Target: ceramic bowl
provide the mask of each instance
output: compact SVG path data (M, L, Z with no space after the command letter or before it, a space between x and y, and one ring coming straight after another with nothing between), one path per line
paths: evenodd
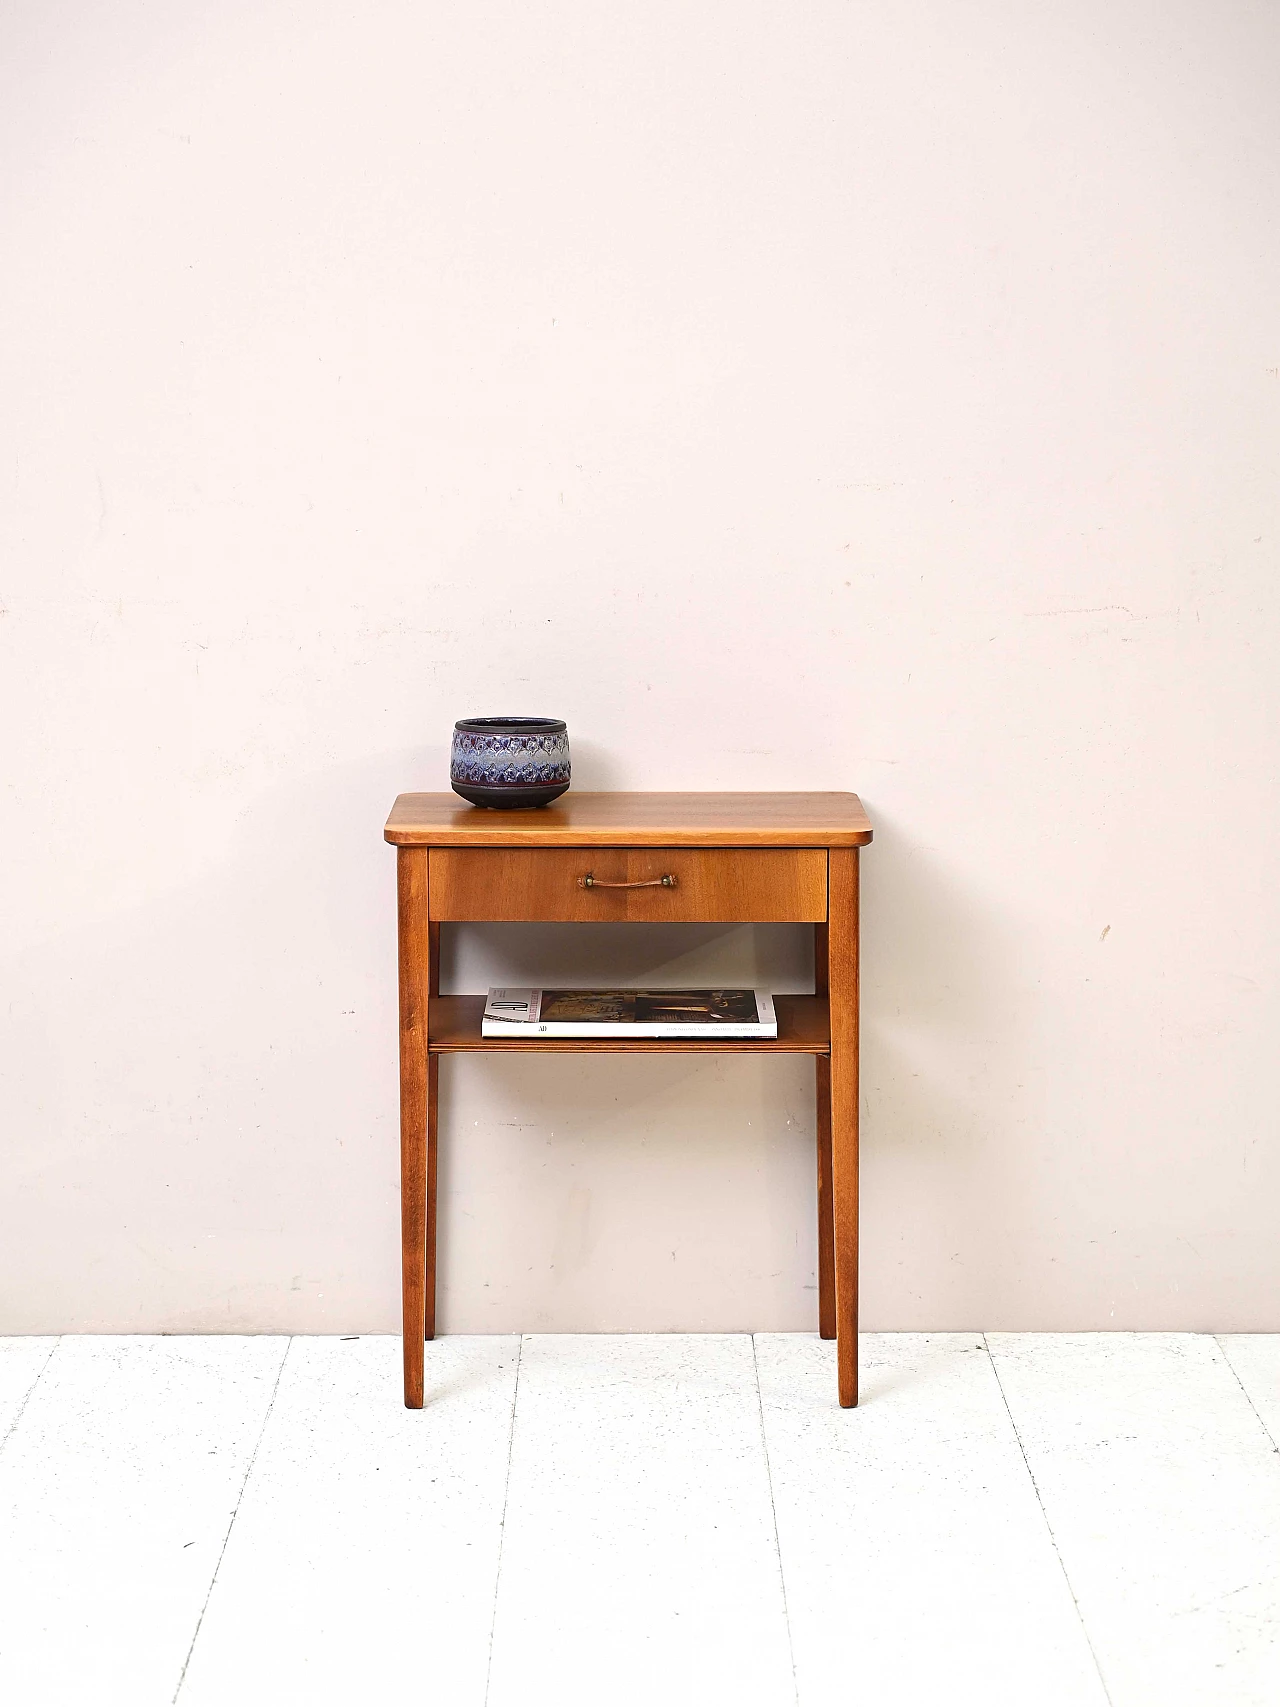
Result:
M563 794L570 786L570 755L565 722L556 719L516 716L471 718L456 722L453 736L450 769L451 787L474 805L505 809L544 806Z

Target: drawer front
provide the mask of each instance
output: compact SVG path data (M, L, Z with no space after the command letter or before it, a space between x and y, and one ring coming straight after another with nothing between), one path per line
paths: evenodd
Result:
M432 848L429 869L429 917L435 921L821 922L827 918L827 854L825 849L607 848Z

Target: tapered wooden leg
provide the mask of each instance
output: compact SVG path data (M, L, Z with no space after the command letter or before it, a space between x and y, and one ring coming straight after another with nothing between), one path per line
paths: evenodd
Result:
M436 1308L437 1181L437 1158L439 1054L428 1054L427 1099L425 1227L424 1232L424 1338L429 1341L435 1338Z
M430 965L427 917L428 850L422 846L398 848L398 937L399 959L402 1275L404 1399L407 1408L422 1408L424 1395L424 1341L426 1330L426 1288L425 1243L427 1225L429 1104L428 1025Z
M818 1232L817 1269L820 1337L826 1341L836 1338L835 1274L834 1269L834 1219L832 1177L830 1062L826 1056L816 1056Z
M831 1025L830 1083L835 1312L839 1397L841 1407L854 1407L858 1400L858 1172L859 1022L858 1009L859 955L858 902L858 856L856 848L829 849L829 994Z
M831 1160L831 1106L829 1057L815 1057L816 1089L818 1230L817 1266L820 1338L828 1341L836 1337L835 1310L832 1179ZM829 994L829 932L826 923L814 926L814 973L815 993L824 996Z
M435 1338L436 1300L437 1193L437 1159L439 1056L428 1053L426 1191L424 1250L425 1291L424 1298L424 1339L429 1341ZM429 1000L440 994L440 923L430 922L427 934Z

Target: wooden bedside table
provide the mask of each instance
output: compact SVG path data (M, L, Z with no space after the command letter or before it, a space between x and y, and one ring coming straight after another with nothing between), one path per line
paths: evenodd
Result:
M501 811L470 807L452 793L399 796L383 832L397 848L400 1029L403 1338L405 1405L420 1409L424 1394L424 1345L435 1333L437 1097L439 1054L469 1050L611 1053L644 1051L801 1053L815 1057L817 1128L819 1333L837 1341L839 1403L846 1408L857 1404L858 1260L858 851L873 835L858 797L848 793L672 794L570 793L546 809ZM485 1039L480 1033L485 996L439 996L438 934L441 921L800 922L815 926L815 994L776 997L778 1039ZM583 887L578 880L590 872L601 886Z

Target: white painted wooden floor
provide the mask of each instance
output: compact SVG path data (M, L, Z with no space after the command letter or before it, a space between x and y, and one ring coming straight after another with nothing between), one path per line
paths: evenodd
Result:
M428 1347L428 1408L414 1415L400 1406L399 1341L207 1337L0 1339L0 1701L8 1707L421 1703L455 1706L889 1703L889 1707L1277 1707L1280 1684L1280 1336L869 1335L863 1342L864 1405L844 1414L835 1406L834 1348L806 1335L450 1338Z

